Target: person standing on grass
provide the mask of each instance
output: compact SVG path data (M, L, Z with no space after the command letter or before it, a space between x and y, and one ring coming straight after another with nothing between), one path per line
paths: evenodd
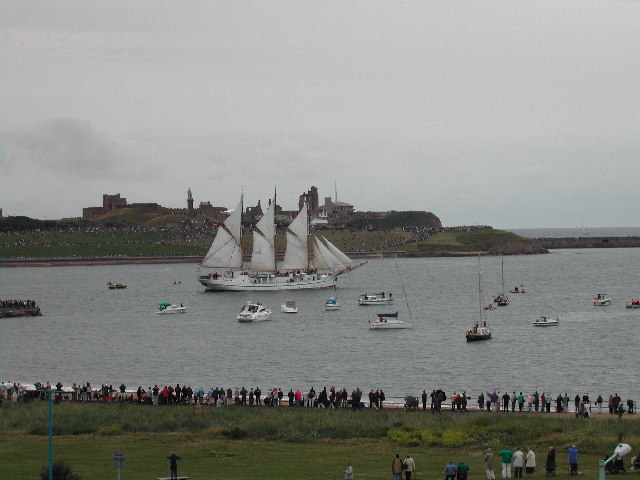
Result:
M486 472L487 480L495 480L495 474L493 469L494 459L493 453L491 448L488 448L484 456L485 472Z
M468 465L462 460L463 461L460 461L457 467L457 480L467 480L469 469Z
M518 446L513 454L514 479L515 478L522 478L523 469L524 463L524 455Z
M511 478L511 464L513 453L510 449L506 448L499 452L499 456L501 457L502 461L502 479Z
M415 471L415 463L413 459L410 455L407 455L403 462L403 466L405 473L405 480L410 480L413 472Z
M553 447L549 447L548 450L546 462L545 466L546 476L555 476L556 463L555 462L555 450Z
M346 467L344 474L344 479L347 480L353 480L353 469L351 463L347 462Z
M526 455L526 458L525 469L527 477L529 477L533 476L535 469L536 463L535 454L530 446L529 448L528 446L528 451Z
M172 452L172 454L166 458L169 460L170 466L170 478L173 480L177 480L178 477L177 472L177 460L181 459L180 455L179 457L175 452Z
M455 480L456 478L457 473L457 469L456 465L453 464L453 462L449 462L445 468L445 480Z
M403 463L399 456L399 454L396 454L395 457L392 462L392 468L393 480L402 480L402 477Z
M570 469L570 475L578 475L578 450L575 444L568 449L569 456L568 454L568 461Z

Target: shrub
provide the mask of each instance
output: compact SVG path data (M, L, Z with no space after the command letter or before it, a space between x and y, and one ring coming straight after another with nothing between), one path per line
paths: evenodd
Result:
M64 460L58 460L53 463L52 470L52 476L53 480L81 480L81 477L77 474L73 472L70 466L66 464ZM43 467L40 474L40 480L49 480L49 465Z

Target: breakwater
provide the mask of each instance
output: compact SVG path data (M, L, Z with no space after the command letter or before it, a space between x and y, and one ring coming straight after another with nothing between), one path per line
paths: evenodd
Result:
M575 237L553 238L535 238L533 243L534 247L541 249L560 249L593 248L636 248L640 247L640 237L636 236L632 237Z

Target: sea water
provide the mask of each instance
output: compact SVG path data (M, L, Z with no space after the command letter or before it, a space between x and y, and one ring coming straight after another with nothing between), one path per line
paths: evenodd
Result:
M36 299L44 316L0 319L0 379L6 382L51 382L126 385L129 389L178 383L201 387L272 387L309 389L333 385L353 389L383 388L389 398L441 387L448 393L464 390L472 394L494 390L513 392L588 393L593 397L617 392L624 398L640 400L639 347L640 309L625 309L625 303L640 296L640 249L555 250L545 255L504 257L504 283L507 290L524 284L526 294L510 294L510 305L486 312L485 319L494 332L491 341L466 343L465 332L481 319L478 298L478 261L475 257L457 258L377 259L339 279L336 293L343 307L337 311L325 311L324 302L335 293L331 290L254 293L244 292L206 293L197 281L195 264L176 264L10 268L0 270L0 299ZM502 289L501 257L481 257L483 305ZM272 320L258 323L238 323L236 314L247 300L259 301L273 310ZM413 329L370 331L367 324L377 313L397 312ZM360 293L391 292L396 302L383 308L357 305ZM186 305L188 314L158 315L154 313L159 301ZM532 322L542 314L560 317L558 327L533 327ZM614 300L610 307L593 307L593 295L606 292ZM298 303L298 314L280 313L280 305L290 298ZM129 284L124 290L108 290L108 281Z

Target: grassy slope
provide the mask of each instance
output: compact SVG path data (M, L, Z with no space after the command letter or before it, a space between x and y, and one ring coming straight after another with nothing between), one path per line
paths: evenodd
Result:
M408 251L427 251L431 252L440 251L485 251L513 243L521 243L525 245L531 243L531 239L526 239L510 232L493 230L483 230L472 232L445 232L439 233L423 241L405 246Z
M180 470L195 480L210 478L241 479L340 478L345 462L352 461L358 479L388 479L390 461L395 453L410 454L416 459L420 479L438 477L448 460L458 461L464 458L471 465L471 478L484 479L480 453L488 446L498 450L508 446L532 446L538 457L539 473L548 445L554 445L558 451L558 477L566 478L566 448L575 442L580 450L580 469L594 479L598 459L612 450L621 437L634 448L634 455L640 442L640 419L595 418L587 420L553 414L505 414L433 415L429 413L399 411L359 412L291 408L257 409L228 407L224 409L204 408L199 416L192 407L148 407L128 406L122 409L115 405L61 405L54 407L54 446L55 458L64 458L86 479L112 479L115 471L110 467L112 451L124 451L129 465L123 470L123 478L136 479L153 478L167 473L166 456L173 450L183 457ZM47 461L46 404L5 405L0 412L0 455L4 460L3 472L10 478L33 478Z

